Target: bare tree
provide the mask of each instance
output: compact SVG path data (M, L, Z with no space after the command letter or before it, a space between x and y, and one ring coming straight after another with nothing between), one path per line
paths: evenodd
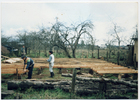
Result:
M41 44L42 45L43 45L45 53L46 58L47 56L47 48L50 48L49 42L50 44L51 35L49 31L50 30L47 30L44 28L39 31L38 39Z
M94 53L93 53L95 46L95 44L98 40L92 37L91 38L91 46L92 54L92 58L94 58Z
M68 30L69 29L62 24L63 23L57 22L52 26L52 27L50 31L51 35L51 40L50 41L51 45L51 49L53 46L56 46L64 50L66 54L70 59L71 57L68 50L67 45Z
M71 28L65 26L61 23L60 22L56 22L55 26L54 24L51 30L52 38L51 37L52 41L51 41L53 45L53 46L57 46L64 50L66 54L70 59L71 57L70 55L67 47L70 46L72 51L72 55L75 59L76 56L75 55L76 50L80 37L84 34L85 34L89 35L92 29L93 29L93 25L91 21L85 21L79 24L75 27L76 26L72 26Z
M32 41L30 46L32 50L35 54L36 58L37 56L41 56L40 55L41 50L40 52L41 49L41 44L38 37L41 35L37 32L31 32L30 35L32 37L31 41Z
M89 33L89 37L87 41L89 42L91 51L92 51L92 58L94 58L94 54L95 44L98 40L90 34Z
M94 26L92 22L88 20L89 21L85 21L81 23L75 27L73 27L73 29L75 33L74 37L70 39L72 40L70 41L72 41L70 45L73 53L73 57L75 58L75 54L76 50L80 37L84 34L91 35L93 27Z
M108 49L109 57L110 59L111 57L111 53L113 49L113 43L115 42L113 38L112 40L109 39L104 41L107 43L105 44Z
M19 41L24 43L26 53L27 55L27 51L29 44L28 46L28 41L30 41L26 38L28 38L27 33L27 31L25 30L21 31L17 31L18 35L17 36L19 39Z
M6 45L8 42L9 40L10 42L11 37L7 36L6 37L2 31L1 38L1 43L2 45Z
M120 31L121 32L125 30L123 29L119 26L116 25L118 24L113 23L114 29L113 28L114 32L112 35L114 37L115 37L118 43L118 53L117 62L119 66L120 54L120 45L121 41L122 41L120 36L119 35Z

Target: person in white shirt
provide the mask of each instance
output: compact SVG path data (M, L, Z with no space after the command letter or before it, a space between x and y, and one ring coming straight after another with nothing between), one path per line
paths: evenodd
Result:
M53 51L49 51L49 55L50 55L48 60L47 60L49 63L49 69L50 73L51 77L50 75L51 79L54 75L53 70L54 62L54 58Z

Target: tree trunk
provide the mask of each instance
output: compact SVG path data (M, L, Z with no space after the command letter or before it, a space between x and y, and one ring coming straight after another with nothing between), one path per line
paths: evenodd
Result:
M29 56L30 54L30 47L29 49Z
M98 49L98 60L99 58L99 47Z
M47 58L47 51L45 46L45 55Z
M93 51L92 49L92 58L94 58Z
M107 62L108 60L108 50L107 52Z
M40 48L39 50L39 58L40 56Z
M117 59L118 57L117 63L119 66L120 54L120 40L118 43L119 46L118 51L118 56Z
M109 60L111 58L110 53L111 55L111 50L109 50Z
M64 50L66 54L67 57L71 58L71 57L66 47Z
M75 50L76 49L72 50L73 56L73 58L77 58L75 56Z
M27 47L25 47L25 52L27 56Z

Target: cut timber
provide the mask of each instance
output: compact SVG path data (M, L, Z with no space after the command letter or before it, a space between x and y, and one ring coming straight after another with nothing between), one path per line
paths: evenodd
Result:
M124 73L138 73L138 70L108 70L104 71L106 70L100 70L102 71L97 71L97 73L102 74L111 73L115 74Z
M9 59L9 57L1 55L1 57L5 59Z
M99 71L131 71L129 70L134 71L136 70L128 69L114 69L116 70L112 69L93 69L93 70L98 72Z
M8 70L3 70L2 69L1 74L17 74L17 71L19 75L20 74L26 73L22 70L24 69L12 69ZM28 71L29 70L25 71L28 72Z
M4 99L4 97L11 95L13 95L15 92L12 90L3 90L1 91L1 95L2 97L0 98Z
M2 61L4 62L2 63L7 63L11 64L17 62L17 61L21 61L23 59L19 58L11 58L7 60Z
M116 92L117 91L122 92L119 90L124 89L128 89L135 90L137 92L138 88L137 90L138 84L132 83L130 82L132 81L122 81L111 79L107 79L107 78L102 81L102 78L88 78L80 77L76 77L75 86L75 91L84 92L81 94L87 93L85 94L89 94L89 91L86 90L90 90L92 92L90 92L93 96L93 92L92 90L98 91L96 92L99 93L100 86L103 84L99 85L99 83L104 82L108 83L109 81L109 84L104 84L107 85L105 86L110 88L105 88L107 89L105 91L109 91L109 93L112 93L114 90L114 88ZM22 79L20 80L9 80L8 83L8 90L19 89L19 88L23 89L27 88L27 89L31 87L36 89L40 88L39 89L43 88L44 89L54 88L56 89L58 88L69 91L71 88L72 81L70 80L44 80L32 79L34 80L26 79L22 80ZM104 91L103 89L103 88L100 90ZM115 89L114 87L115 85ZM126 92L127 94L127 91Z
M91 69L96 70L101 70L105 69L110 70L108 69L113 70L121 69L120 70L128 69L130 68L124 67L98 67L92 68L91 66Z
M45 60L35 60L35 63L47 63L47 61Z
M93 59L85 58L81 59L75 58L77 59L73 58L70 59L66 58L57 58L55 59L55 63L53 67L54 68L61 68L59 69L64 68L89 68L93 70L95 72L99 74L105 74L112 73L116 74L117 72L117 74L122 73L138 73L138 71L136 70L119 65L107 62L108 61L105 61L97 59ZM7 70L17 69L15 68L22 69L23 67L23 63L21 62L19 63L5 64L1 64L1 70L3 73L8 72L6 73L11 72ZM45 60L48 58L33 58L32 57L33 61L35 61L39 62L34 64L34 68L41 68L39 69L45 68L49 68L49 63L42 63L47 61Z

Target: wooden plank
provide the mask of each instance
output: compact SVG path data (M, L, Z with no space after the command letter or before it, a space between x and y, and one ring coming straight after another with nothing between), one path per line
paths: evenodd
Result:
M1 68L1 70L7 70L19 68L17 69L23 69L23 67L7 67L5 68Z
M85 68L89 67L87 68L95 67L93 68L98 67L123 67L121 66L115 65L113 66L104 65L102 66L97 65L99 66L89 65L90 64L86 65L54 65L54 68L62 68L60 67L65 68L65 67L68 68L73 68L78 67ZM21 64L2 64L1 66L2 68L7 67L23 67L23 65ZM44 66L49 67L49 64L35 64L34 66L35 68L39 68L40 66Z
M106 73L110 74L108 73L112 74L110 73L114 74L125 73L138 73L138 71L136 70L105 70L107 71L101 70L103 71L97 71L97 73L102 74L108 74Z
M110 70L108 69L112 70L123 69L121 70L125 69L128 70L126 69L130 69L131 68L123 67L90 67L90 69L95 70L103 70L107 69Z
M93 68L91 67L92 70L129 70L129 68L123 67L106 67L100 68L102 67L98 68Z
M110 63L109 63L105 61L94 59L86 60L85 62L85 59L74 59L66 60L65 58L63 59L59 58L58 60L57 58L56 64L52 67L55 68L78 68L76 67L83 68L90 68L94 71L100 74L101 72L101 74L104 73L122 73L120 72L125 73L123 72L127 73L126 72L130 73L128 72L133 73L138 73L138 72L134 70L134 71L126 67L121 66L116 64ZM12 71L14 69L18 68L19 71L21 69L23 72L23 63L14 63L12 64L1 64L1 70L4 71L4 70L9 72L8 70ZM40 63L35 63L34 68L41 68L39 67L45 68L49 68L49 63L44 64ZM64 60L66 65L61 65L64 63L59 62ZM42 61L42 60L44 61L42 62L46 61L46 58L44 58L44 60L43 59L38 60L41 61ZM76 64L74 63L77 62ZM132 71L129 71L130 70ZM119 72L116 72L117 71Z
M5 59L9 59L9 57L1 55L1 57Z
M45 60L35 60L35 63L49 63Z
M1 74L16 74L16 70L12 70L14 71L1 71ZM18 70L18 74L21 74L25 73L23 70ZM28 71L29 70L25 71L28 72Z

